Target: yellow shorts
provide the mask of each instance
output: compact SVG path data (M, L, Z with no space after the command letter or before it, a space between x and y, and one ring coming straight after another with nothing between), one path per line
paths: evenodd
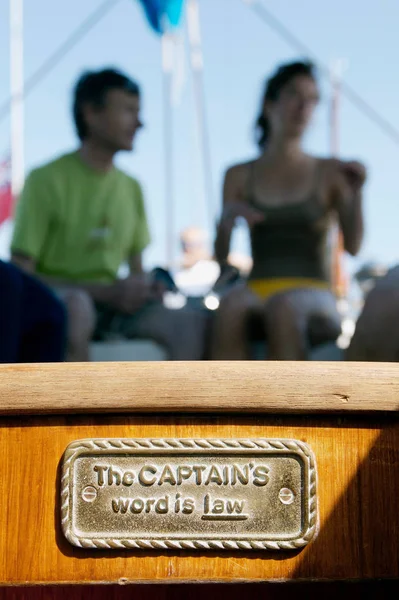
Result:
M266 279L252 280L248 281L248 288L263 300L265 300L276 294L294 289L312 288L322 290L329 290L330 288L329 283L318 280L307 278L276 278L272 279Z

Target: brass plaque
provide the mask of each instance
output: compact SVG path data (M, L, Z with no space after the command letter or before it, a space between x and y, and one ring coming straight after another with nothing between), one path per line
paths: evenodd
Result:
M317 530L316 468L313 453L305 443L288 439L85 439L70 444L64 453L61 486L61 515L63 532L71 544L84 548L196 550L290 550L305 546L314 536Z

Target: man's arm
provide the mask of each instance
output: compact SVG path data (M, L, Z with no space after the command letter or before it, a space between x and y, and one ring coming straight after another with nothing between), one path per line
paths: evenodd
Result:
M142 257L141 253L139 253L131 256L128 261L129 269L131 275L136 274L144 274L142 262Z
M143 251L147 248L150 243L150 234L144 200L144 196L143 191L138 181L132 180L133 187L132 194L132 200L134 203L136 213L135 218L134 230L130 247L130 255L128 259L128 262L131 274L143 274L142 257Z
M354 257L359 251L363 240L364 230L362 199L362 188L366 178L366 170L362 164L355 162L344 163L340 162L336 174L334 200L333 205L337 213L341 230L343 235L345 250Z
M30 274L34 275L50 287L66 287L79 289L85 291L92 297L94 301L108 304L112 304L115 298L115 284L104 284L73 282L39 274L36 271L36 263L35 259L19 252L13 252L11 260L13 264Z
M15 262L22 268L32 273L35 269L36 263L42 255L43 249L47 243L53 217L53 210L49 192L50 186L45 172L42 168L34 171L28 176L17 204L15 218L13 235L11 245L11 251L14 257L16 257Z
M18 204L16 223L12 246L12 262L24 270L35 275L50 287L65 287L74 288L85 291L97 302L108 304L121 311L129 313L133 312L149 299L152 293L150 285L142 275L141 258L141 250L148 244L149 236L140 187L136 183L137 189L138 217L136 225L136 233L132 247L132 262L129 261L132 269L132 276L124 280L118 280L110 284L95 283L66 280L42 275L37 273L37 265L47 238L51 223L51 202L45 193L49 185L44 185L40 172L33 172L27 181Z
M30 274L35 274L36 270L36 261L32 258L18 252L13 252L12 254L11 261L14 265L18 267L22 270Z
M36 274L36 267L34 259L33 259L15 252L12 256L13 263L27 272L35 275L42 281L51 287L65 287L78 289L87 292L95 302L107 304L124 313L130 314L136 311L148 301L157 298L159 294L152 288L151 283L147 278L140 274L136 273L132 274L129 278L118 280L111 284L74 282Z

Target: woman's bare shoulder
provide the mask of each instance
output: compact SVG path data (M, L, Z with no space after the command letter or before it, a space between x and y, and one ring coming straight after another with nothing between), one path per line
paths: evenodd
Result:
M315 163L319 168L330 172L337 169L341 163L342 162L338 159L333 157L330 157L310 156L310 157Z
M250 168L254 161L249 161L233 165L226 170L224 178L224 196L225 200L237 199L244 200L246 190L250 173Z
M251 167L256 161L256 159L244 162L235 164L227 168L224 176L235 180L247 179L246 178Z
M334 176L338 176L342 175L342 171L349 165L357 165L361 168L365 169L364 164L357 160L343 160L336 157L329 157L325 158L317 158L317 159L326 171Z
M318 172L320 175L319 179L323 182L322 186L325 186L329 189L335 186L340 179L342 175L342 161L337 158L333 157L314 157L314 158Z

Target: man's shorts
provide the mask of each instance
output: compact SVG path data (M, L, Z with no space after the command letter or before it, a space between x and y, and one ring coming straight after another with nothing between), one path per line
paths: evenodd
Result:
M121 339L147 339L156 342L166 350L171 360L201 360L205 354L205 349L209 326L209 314L205 311L189 305L177 310L172 310L164 306L163 302L151 302L132 314L121 313L111 307L101 304L95 304L96 316L95 332L92 338L96 341L103 341ZM61 299L65 301L67 295L72 289L65 287L59 287L54 290Z
M127 314L119 312L111 307L99 303L95 303L96 317L96 324L93 336L93 341L103 341L118 338L123 338L130 339L138 337L137 333L140 319L150 311L151 313L150 305L145 306L137 311L133 314Z
M163 305L160 303L152 303L145 306L131 314L122 313L111 307L102 303L94 302L94 306L96 315L95 318L96 322L93 337L93 341L103 341L122 338L129 339L140 337L138 324L141 319L154 312L163 312ZM52 289L58 298L65 302L67 296L74 288L66 286L53 286Z

